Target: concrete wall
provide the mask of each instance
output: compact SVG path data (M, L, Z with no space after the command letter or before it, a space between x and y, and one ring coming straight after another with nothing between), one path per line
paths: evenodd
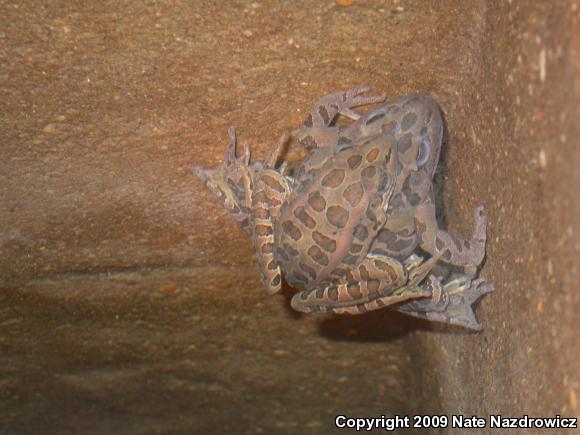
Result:
M151 3L129 2L20 2L0 5L0 359L0 431L13 433L332 433L335 415L361 416L437 414L577 417L580 390L578 334L579 315L580 185L580 9L578 2L390 1L328 1ZM269 297L261 287L249 240L191 172L191 165L217 166L223 157L229 125L237 126L242 143L252 143L257 158L263 158L284 129L299 126L312 103L324 94L366 83L392 97L418 91L434 95L445 113L450 137L440 168L441 194L447 228L466 234L471 230L473 207L484 203L490 222L484 276L498 288L481 302L476 313L486 329L478 335L438 328L385 310L358 317L302 317L289 308L290 293Z

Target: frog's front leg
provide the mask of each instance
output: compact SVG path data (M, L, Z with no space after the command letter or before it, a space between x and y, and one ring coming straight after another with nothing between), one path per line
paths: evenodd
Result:
M495 290L493 284L485 284L482 278L474 280L467 276L458 277L442 285L439 278L430 275L428 285L432 288L432 299L423 299L404 302L394 308L402 313L423 319L455 325L478 331L482 329L474 314L472 306L480 297Z
M326 147L331 147L340 143L340 128L331 125L339 113L356 121L361 116L352 109L359 106L382 102L386 99L386 94L375 96L361 96L360 94L368 91L371 87L363 85L344 92L339 92L333 93L321 98L313 107L310 113L304 122L302 127L294 133L299 142L308 150Z
M483 260L485 252L487 217L482 214L483 208L481 205L475 209L475 226L472 238L467 240L454 236L439 228L436 218L435 207L431 201L416 206L415 212L415 219L417 231L421 248L430 253L443 252L441 258L444 262L459 266L464 266L477 267Z

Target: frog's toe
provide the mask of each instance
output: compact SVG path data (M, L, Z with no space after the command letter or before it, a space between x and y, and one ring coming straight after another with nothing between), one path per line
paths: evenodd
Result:
M383 102L386 98L386 93L376 96L366 96L360 95L370 90L370 86L365 84L356 87L350 90L345 93L345 102L349 108L370 104Z
M481 204L480 206L476 207L474 211L474 218L476 223L475 226L475 233L474 238L483 239L484 242L486 237L487 219L488 221L487 215L484 214L484 208Z
M340 114L355 121L356 121L361 118L361 115L355 111L349 108L343 108L342 110L341 108Z
M366 84L362 84L351 89L346 92L347 96L351 96L352 97L357 96L370 90L370 85Z
M495 291L495 286L492 284L484 284L485 280L484 278L479 278L472 281L469 286L466 290L462 292L463 296L467 302L471 304L475 302L482 296L488 293Z
M357 96L352 99L351 107L353 107L365 105L370 104L379 103L383 102L386 98L386 93L384 93L377 96Z
M236 155L237 139L236 132L235 128L232 126L228 128L228 136L229 140L224 157L224 162L223 162L226 167L230 165L235 161Z

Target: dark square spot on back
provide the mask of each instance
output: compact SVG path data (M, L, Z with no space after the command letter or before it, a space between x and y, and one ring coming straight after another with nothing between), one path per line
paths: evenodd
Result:
M415 124L417 120L417 116L415 113L411 112L406 114L403 118L401 122L401 127L402 131L406 131L412 128Z
M398 139L397 143L397 147L399 152L404 154L405 153L411 148L412 144L412 133L408 133Z

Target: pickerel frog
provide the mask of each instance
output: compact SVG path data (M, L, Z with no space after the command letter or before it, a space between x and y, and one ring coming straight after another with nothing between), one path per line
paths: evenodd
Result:
M481 296L494 290L494 286L474 276L485 255L486 219L480 206L475 211L475 226L472 237L467 240L454 236L439 228L435 213L433 178L437 165L444 132L442 115L435 101L427 95L409 95L384 102L385 96L361 96L370 88L362 86L351 90L327 95L316 103L301 128L284 133L271 153L264 161L251 164L249 146L238 158L235 130L229 129L230 141L222 167L215 169L194 168L194 172L216 193L230 213L251 235L258 259L263 284L272 293L280 290L283 277L292 287L303 289L292 298L292 307L299 311L313 313L344 313L357 314L391 305L396 309L409 315L480 330L471 306ZM309 152L291 174L286 161L280 162L283 150L291 136ZM437 266L443 263L464 270L451 278ZM379 107L365 114L356 113L355 107L382 102ZM339 115L353 120L350 124L339 126L336 122Z

